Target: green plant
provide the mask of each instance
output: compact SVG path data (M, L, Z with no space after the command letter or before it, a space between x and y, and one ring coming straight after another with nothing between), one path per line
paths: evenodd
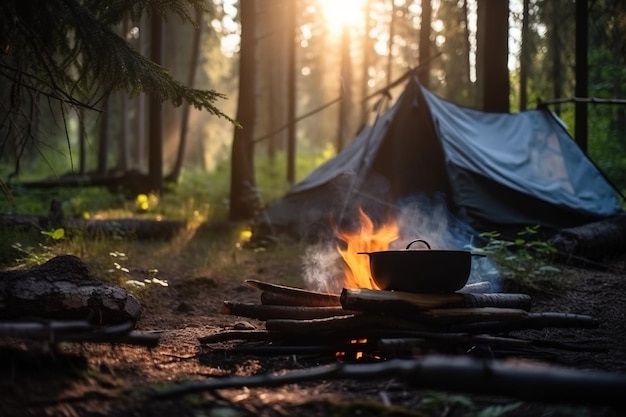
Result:
M488 255L495 263L500 274L504 281L519 287L536 287L538 282L557 284L554 278L563 271L552 263L557 250L553 245L541 239L539 232L539 226L528 226L516 234L514 240L507 240L502 238L500 233L496 231L481 233L480 237L487 242L483 247L471 247L473 252Z

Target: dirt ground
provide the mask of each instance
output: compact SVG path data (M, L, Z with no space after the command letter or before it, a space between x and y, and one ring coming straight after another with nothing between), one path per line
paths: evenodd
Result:
M145 309L137 329L160 334L159 346L155 348L87 343L83 344L63 344L53 349L41 343L3 341L0 362L0 416L215 416L329 416L357 415L430 416L576 416L609 417L626 415L626 407L585 406L569 404L520 402L516 398L419 390L396 378L353 380L317 380L273 387L225 389L163 398L148 395L155 390L167 391L179 382L229 375L249 376L274 371L300 370L337 362L335 356L293 355L256 356L231 354L221 349L230 344L203 346L197 339L241 325L264 329L263 322L219 314L223 301L259 302L259 291L244 284L244 279L258 279L273 282L276 276L276 268L258 268L256 273L239 281L220 276L192 277L181 265L160 272L160 278L169 281L169 287L156 286L146 290L141 299ZM611 264L608 270L571 269L572 281L565 289L530 292L535 312L547 311L590 315L600 321L598 329L551 329L516 333L522 336L564 341L586 342L607 347L603 352L573 352L547 349L541 357L517 354L516 360L555 365L578 369L626 372L626 283L624 276L626 262L619 260Z

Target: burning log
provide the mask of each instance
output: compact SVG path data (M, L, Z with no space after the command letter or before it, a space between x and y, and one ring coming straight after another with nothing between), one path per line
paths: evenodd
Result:
M247 303L243 303L224 301L221 311L222 314L246 317L260 320L277 319L315 319L324 318L349 314L350 312L346 311L341 307L318 307L298 306L276 305L262 305Z
M286 305L310 307L335 307L340 306L339 295L317 292L255 280L245 280L247 284L263 292L261 296L263 304L276 305Z
M436 308L468 308L491 307L509 308L525 310L530 310L531 304L530 296L523 294L463 294L459 293L441 294L420 294L396 291L384 291L361 289L344 289L340 297L341 303L344 309L357 311L395 313L417 313Z

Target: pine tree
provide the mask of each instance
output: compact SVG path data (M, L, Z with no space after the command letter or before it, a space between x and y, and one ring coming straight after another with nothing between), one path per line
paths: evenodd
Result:
M167 100L177 106L184 102L215 115L233 121L216 107L215 103L226 96L213 90L202 90L190 88L173 78L167 70L141 54L115 32L114 27L128 17L135 21L145 14L154 18L179 17L186 23L195 24L194 13L195 7L207 13L210 2L198 0L3 0L0 4L0 85L7 98L0 106L0 128L6 136L0 143L0 157L9 136L16 134L14 116L26 120L35 119L40 108L39 103L41 98L75 107L93 109L104 96L115 90L124 90L132 95L144 92L162 102ZM30 111L25 111L24 102L32 103Z

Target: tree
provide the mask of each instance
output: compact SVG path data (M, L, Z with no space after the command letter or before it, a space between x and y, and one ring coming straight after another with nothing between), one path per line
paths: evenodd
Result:
M477 65L478 80L482 88L482 95L483 109L487 111L502 112L509 112L509 94L510 88L508 68L508 16L509 12L508 1L500 1L478 0L478 23L477 36L478 40Z
M87 0L50 0L42 3L34 0L4 0L0 5L0 83L8 85L1 109L4 115L0 120L0 129L4 136L0 148L0 155L9 141L17 136L11 126L23 125L24 120L32 120L35 115L24 112L21 97L32 98L32 107L39 111L50 107L37 104L42 98L62 107L79 107L94 110L103 97L113 90L124 90L132 94L146 92L159 102L169 101L178 106L184 102L215 115L231 120L215 106L215 102L225 96L213 90L199 90L188 87L173 78L164 68L138 52L114 31L113 27L129 16L135 20L146 13L155 18L162 18L168 13L174 13L186 22L193 23L193 18L189 13L195 6L206 12L207 6L202 0L172 0L167 2L122 0L117 2L98 2ZM24 147L35 146L37 136L31 131L19 136Z
M254 127L256 116L256 93L255 89L256 67L256 1L241 1L239 7L241 31L241 36L239 60L239 92L237 108L237 119L243 128L235 129L232 147L231 170L230 205L229 220L243 220L251 218L254 214L258 206L258 197L254 172Z

